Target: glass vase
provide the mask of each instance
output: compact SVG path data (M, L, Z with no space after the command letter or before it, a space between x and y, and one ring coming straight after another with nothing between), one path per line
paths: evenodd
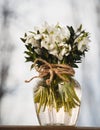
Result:
M55 125L60 126L58 125L65 126L75 126L76 124L76 122L78 118L80 107L80 105L75 107L76 108L72 108L70 113L66 111L65 112L63 105L59 110L58 112L53 106L46 106L44 111L44 106L41 106L41 108L38 114L38 109L40 104L39 103L35 103L35 107L38 120L40 125L44 126L47 125L52 125L57 126ZM81 101L81 88L79 83L74 79L75 83L74 85L74 89L76 93L76 94L80 101ZM63 86L63 82L58 85L59 87L59 91ZM34 92L36 89L35 87Z

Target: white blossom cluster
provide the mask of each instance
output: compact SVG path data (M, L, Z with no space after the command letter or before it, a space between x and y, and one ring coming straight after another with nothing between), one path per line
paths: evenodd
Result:
M90 41L89 37L80 37L76 39L75 42L77 42L77 46L79 51L83 52L85 49L89 49L89 45L88 44Z
M35 31L30 33L30 34L25 36L24 39L26 40L25 43L27 44L31 44L33 48L34 46L35 48L34 52L35 51L38 55L40 53L40 49L42 48L46 48L44 49L48 50L48 53L53 55L57 57L59 59L57 60L62 60L64 56L68 56L70 52L72 49L71 45L66 42L70 38L70 34L69 30L65 27L61 27L59 24L59 23L54 26L55 25L50 26L49 24L45 22L45 23L41 28L35 27L34 29ZM80 39L80 37L76 39L75 42L77 42L77 46L78 50L82 52L86 49L88 49L89 38L88 37L84 37Z

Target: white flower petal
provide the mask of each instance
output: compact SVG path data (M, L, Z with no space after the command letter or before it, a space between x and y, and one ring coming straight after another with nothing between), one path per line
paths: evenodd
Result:
M34 39L33 35L30 35L26 37L26 42L24 43L28 44L31 43L29 44L34 44Z
M41 39L42 37L42 35L40 34L36 34L35 36L34 34L34 38L37 40Z
M57 58L60 60L64 59L63 58L63 56L60 52Z
M66 50L67 49L63 48L60 53L63 57L64 56L66 52Z
M34 47L39 47L40 46L38 42L35 40L33 35L30 35L26 37L26 41L25 44L30 44Z
M58 56L58 51L56 49L52 49L54 50L49 51L49 53L55 56Z
M78 43L78 50L80 50L82 52L86 49L90 48L88 46L88 44L90 41L88 37L84 37L83 40Z

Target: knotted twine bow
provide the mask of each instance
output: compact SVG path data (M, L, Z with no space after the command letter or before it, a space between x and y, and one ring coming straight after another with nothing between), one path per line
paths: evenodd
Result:
M63 75L65 74L70 76L74 76L75 72L73 68L71 66L63 64L51 64L44 60L39 58L37 58L34 62L35 69L39 72L39 76L35 76L30 79L31 80L27 80L24 82L28 82L27 83L31 81L35 78L43 78L49 75L49 77L50 78L46 79L46 84L49 85L50 85L53 79L54 75L57 75L60 79L67 82L70 82L65 79ZM44 64L39 67L37 67L37 62L39 61L43 63Z

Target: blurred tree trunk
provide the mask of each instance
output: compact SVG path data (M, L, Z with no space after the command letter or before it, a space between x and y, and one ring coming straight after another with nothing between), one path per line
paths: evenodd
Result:
M1 41L0 42L0 108L1 106L1 102L3 96L5 96L3 95L9 91L7 90L6 89L6 84L7 86L6 81L8 76L10 64L10 61L13 49L14 49L14 47L11 43L11 41L9 29L10 23L10 19L13 15L13 12L10 10L9 5L9 1L5 0L3 3L3 5L1 7L1 24L0 37ZM2 121L1 118L1 108L0 110L0 122Z
M100 0L97 0L96 8L97 16L97 28L98 26L97 33L98 44L99 42L98 46L99 56L100 57ZM98 77L100 77L100 66L99 69L99 73ZM100 64L100 58L97 60L99 60L99 66ZM99 79L99 81L100 81L100 80Z

